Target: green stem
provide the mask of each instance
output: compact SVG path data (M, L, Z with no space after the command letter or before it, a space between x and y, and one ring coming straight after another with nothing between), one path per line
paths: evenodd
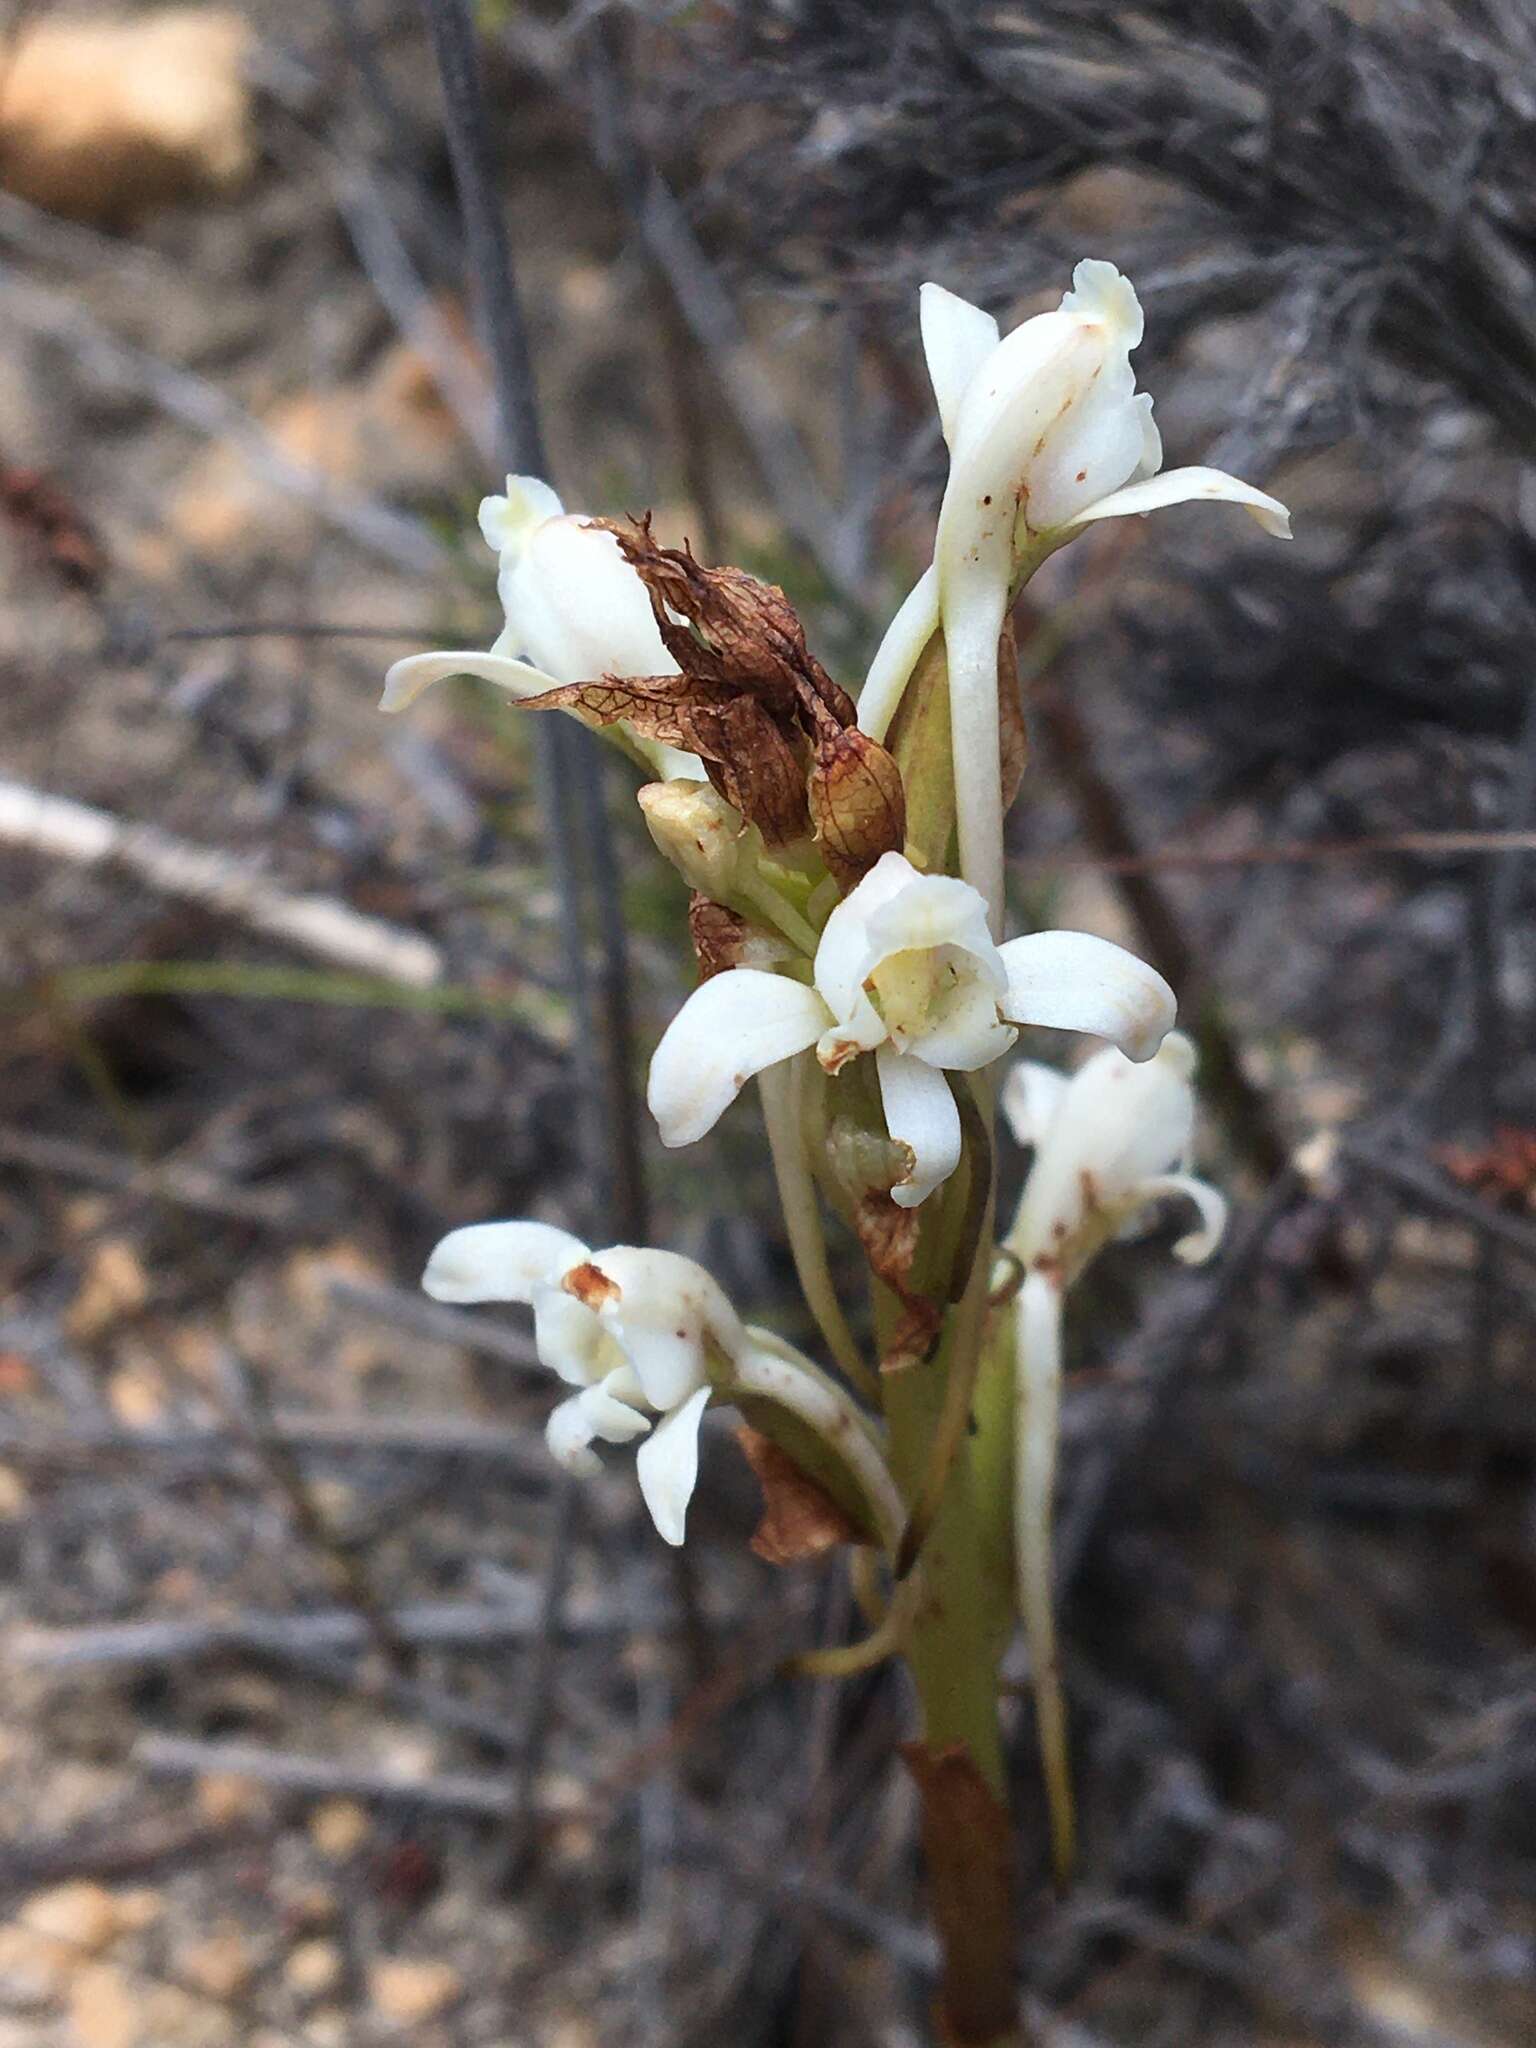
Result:
M980 1427L958 1445L923 1547L920 1592L909 1628L908 1653L922 1708L924 1741L935 1750L962 1743L1000 1801L1006 1792L998 1716L998 1669L1013 1623L1013 1592L1007 1552L999 1556L991 1534L997 1524L998 1502L983 1498L981 1481L998 1460L995 1448ZM937 1355L929 1364L887 1378L886 1389L890 1463L910 1509L919 1500L929 1468L932 1443L941 1426L952 1375L976 1385L976 1352L983 1341L990 1249L978 1260L964 1299L950 1311ZM876 1320L884 1342L900 1311L894 1297L881 1288Z
M834 1363L866 1398L879 1402L879 1387L841 1308L831 1274L824 1229L804 1134L803 1109L806 1055L768 1067L758 1077L765 1126L790 1249L801 1290Z

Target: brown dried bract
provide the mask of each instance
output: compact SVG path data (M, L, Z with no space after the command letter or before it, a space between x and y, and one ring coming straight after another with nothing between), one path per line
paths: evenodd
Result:
M892 755L854 726L819 741L808 783L809 810L816 838L831 873L845 891L855 885L884 852L901 848L905 831L905 802L900 772Z
M701 981L733 968L748 967L770 970L791 957L791 949L784 941L764 932L733 911L696 890L690 897L688 923Z
M944 1961L940 2000L941 2039L956 2048L1014 2038L1018 2017L1014 1963L1014 1863L1011 1825L1006 1811L963 1743L938 1749L913 1741L900 1751L917 1786L921 1809L921 1835L934 1920L940 1929Z
M754 1553L770 1564L783 1565L811 1560L842 1544L863 1542L863 1534L838 1504L773 1441L749 1425L739 1424L735 1435L762 1489L764 1508L762 1519L750 1543Z
M809 827L802 753L758 700L715 682L683 674L675 677L611 678L560 686L521 701L522 708L567 710L598 729L624 720L639 736L698 753L717 790L776 845L804 836Z
M927 1296L913 1291L908 1284L920 1232L918 1212L898 1205L887 1192L872 1189L861 1198L854 1211L854 1225L871 1268L896 1294L904 1308L879 1363L883 1374L903 1371L923 1362L930 1356L942 1330L942 1309Z
M664 549L654 541L648 516L640 521L596 520L589 523L611 533L645 585L660 635L682 671L676 678L597 679L524 700L535 708L564 708L599 726L623 718L641 735L698 752L715 787L776 845L814 831L839 886L847 890L885 852L903 844L905 812L900 773L888 751L857 730L855 705L809 651L802 625L782 591L734 568L705 569L686 548Z

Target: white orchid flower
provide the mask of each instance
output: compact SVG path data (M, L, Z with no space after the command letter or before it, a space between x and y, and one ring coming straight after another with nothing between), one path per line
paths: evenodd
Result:
M1016 1062L1003 1086L1001 1106L1016 1139L1036 1151L1006 1246L1027 1270L1047 1269L1068 1286L1106 1240L1136 1230L1149 1208L1168 1198L1184 1198L1196 1207L1200 1226L1174 1244L1175 1255L1189 1263L1202 1262L1215 1249L1225 1225L1226 1204L1218 1190L1187 1172L1194 1122L1194 1047L1181 1032L1167 1035L1153 1058L1137 1065L1110 1046L1096 1053L1070 1078L1034 1062Z
M935 628L942 624L949 675L957 782L964 776L959 826L962 871L985 895L995 920L1000 911L1002 851L996 653L1021 555L1044 554L1087 523L1188 501L1223 501L1243 506L1272 534L1289 538L1289 513L1278 500L1222 472L1200 466L1162 472L1162 450L1149 395L1137 393L1129 356L1143 335L1143 314L1132 284L1110 263L1088 259L1078 264L1058 310L1029 319L1003 337L993 316L933 283L922 286L920 305L924 348L951 461L937 532L934 564L900 608L869 672L860 702L860 728L882 739L911 670Z
M507 623L489 652L454 651L420 654L397 662L387 672L381 710L402 711L431 685L453 675L471 675L494 684L519 700L556 686L612 677L675 675L679 668L662 641L642 579L623 556L613 534L587 524L588 514L566 514L556 493L538 478L508 476L505 495L485 497L478 511L481 534L498 557L498 591ZM703 778L703 768L694 755L630 736L661 776Z
M683 1542L686 1511L697 1477L699 1428L710 1394L709 1347L731 1357L745 1346L743 1326L718 1284L696 1263L670 1251L621 1246L594 1253L570 1233L536 1221L472 1225L449 1234L433 1251L421 1284L434 1299L453 1303L518 1302L532 1305L539 1360L577 1391L553 1411L545 1431L550 1450L561 1466L584 1477L599 1471L594 1442L627 1443L643 1437L636 1460L642 1496L660 1535L673 1545Z
M889 851L830 914L816 950L812 984L751 968L735 968L703 982L672 1021L652 1060L647 1097L665 1145L688 1145L710 1130L749 1078L814 1046L822 1068L833 1074L858 1053L874 1052L889 1136L911 1151L910 1173L891 1190L899 1205L916 1206L953 1171L960 1157L962 1124L944 1071L977 1071L1012 1049L1020 1025L1052 1026L1108 1037L1135 1060L1153 1055L1175 1019L1175 997L1160 975L1112 943L1078 932L1044 931L995 945L979 892L956 877L923 875L899 853Z
M1019 1604L1031 1653L1039 1741L1050 1808L1054 1861L1059 1882L1065 1880L1073 1860L1075 1827L1052 1598L1051 1531L1059 1436L1063 1293L1107 1240L1133 1232L1157 1204L1172 1197L1190 1201L1198 1212L1198 1227L1174 1244L1176 1256L1197 1263L1213 1253L1225 1227L1226 1205L1219 1191L1187 1172L1194 1122L1194 1048L1185 1036L1170 1032L1153 1058L1136 1066L1111 1047L1094 1054L1070 1079L1036 1063L1016 1063L1003 1086L1002 1107L1016 1138L1036 1151L1006 1246L1024 1273L1015 1305L1015 1556Z
M721 1288L699 1264L670 1251L624 1246L593 1252L569 1232L537 1221L512 1221L469 1226L452 1232L432 1252L421 1284L435 1300L453 1303L516 1302L532 1305L539 1360L577 1391L555 1408L546 1425L547 1446L563 1468L587 1478L601 1470L593 1444L639 1442L637 1469L641 1493L658 1533L672 1546L683 1543L687 1510L697 1481L699 1428L710 1398L750 1397L786 1409L824 1440L860 1488L882 1542L895 1546L905 1511L872 1426L834 1381L771 1332L743 1324Z

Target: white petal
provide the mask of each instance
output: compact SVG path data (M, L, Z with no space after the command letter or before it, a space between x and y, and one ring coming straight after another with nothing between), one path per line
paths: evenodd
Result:
M595 1438L612 1443L628 1443L651 1429L651 1421L637 1405L643 1398L637 1378L628 1367L622 1367L608 1374L603 1381L576 1397L589 1421Z
M1150 394L1142 393L1137 396L1135 403L1141 414L1143 442L1141 456L1136 469L1129 481L1133 483L1156 475L1162 468L1163 452L1161 436L1154 417L1154 402Z
M497 1301L530 1303L536 1286L557 1283L563 1273L588 1258L587 1247L569 1233L538 1221L516 1221L468 1226L448 1234L433 1251L422 1279L423 1290L439 1301L462 1303Z
M884 1037L884 1029L862 989L871 963L870 916L901 895L920 874L899 852L886 853L829 915L817 949L814 965L815 984L843 1035L861 1048L870 1049Z
M857 713L859 728L876 740L884 741L909 679L939 623L939 586L937 568L931 564L908 594L889 625L873 659L858 698Z
M952 444L961 399L976 371L1000 339L998 321L982 309L933 282L923 283L920 292L920 325L925 356L946 442Z
M624 560L615 536L572 514L540 524L516 558L504 558L497 586L506 615L508 641L563 684L592 680L611 674L622 677L676 673L677 665L661 640L644 586L637 572Z
M1196 465L1164 472L1126 485L1091 503L1064 523L1072 527L1107 518L1141 514L1172 504L1196 501L1226 502L1245 507L1268 533L1280 538L1291 539L1290 512L1279 500L1221 471Z
M1196 1230L1180 1238L1173 1246L1174 1255L1189 1264L1203 1263L1215 1251L1225 1230L1228 1208L1225 1198L1215 1187L1192 1175L1174 1173L1147 1179L1137 1190L1138 1201L1149 1202L1171 1196L1186 1198L1195 1205L1200 1217L1200 1225Z
M399 712L416 700L429 686L453 676L468 675L489 681L519 700L536 695L555 686L555 678L529 664L491 652L451 651L419 654L395 662L387 672L379 708L386 713Z
M898 952L953 945L974 956L980 972L1001 992L1006 983L988 927L986 904L974 887L950 875L921 875L899 855L886 854L877 868L900 860L906 875L905 885L885 897L872 899L865 916L871 952L865 975ZM860 888L874 878L874 870Z
M1037 1062L1021 1060L1012 1066L1003 1084L1000 1106L1014 1138L1020 1146L1039 1147L1068 1086L1066 1075Z
M887 1044L876 1051L877 1070L889 1136L910 1148L914 1163L909 1179L891 1188L892 1199L902 1207L916 1207L956 1169L961 1154L961 1125L958 1110L943 1074L912 1055L903 1055Z
M659 1534L671 1545L678 1546L684 1541L686 1512L697 1480L699 1427L711 1392L704 1386L664 1418L641 1447L636 1458L641 1492Z
M571 1386L587 1387L600 1380L613 1368L613 1348L595 1311L556 1283L541 1283L532 1289L535 1340L540 1362Z
M549 485L537 477L508 475L505 496L488 496L480 503L478 520L484 540L497 554L519 547L536 528L550 518L561 516L564 509L559 497Z
M712 977L690 996L667 1029L650 1062L647 1099L664 1144L671 1148L691 1143L711 1129L750 1076L809 1047L830 1022L826 1005L816 991L786 977L741 967Z
M1144 336L1144 316L1134 287L1114 264L1102 259L1081 259L1074 269L1071 289L1063 296L1060 310L1103 323L1111 328L1127 351L1136 348Z
M1045 931L1010 940L999 949L1008 975L1008 992L1002 1003L1003 1016L1013 1023L1082 1031L1109 1039L1135 1061L1152 1057L1175 1021L1176 998L1161 974L1122 948L1095 936L1071 931Z
M545 1435L548 1448L555 1461L568 1471L582 1478L596 1477L601 1470L601 1462L591 1448L594 1431L579 1394L557 1405L546 1422Z
M650 1405L660 1411L675 1408L707 1380L709 1345L732 1357L744 1344L743 1328L723 1290L708 1272L692 1260L669 1251L623 1245L594 1253L591 1262L619 1291L599 1309L600 1321L621 1347Z

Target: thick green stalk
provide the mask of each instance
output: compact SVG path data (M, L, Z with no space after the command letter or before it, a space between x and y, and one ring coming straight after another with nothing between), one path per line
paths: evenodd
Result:
M934 1749L964 1742L988 1784L1001 1799L1005 1788L998 1718L998 1668L1012 1628L1013 1600L1009 1552L995 1543L1000 1503L983 1497L980 1482L985 1472L989 1495L1008 1452L1009 1414L1000 1414L1002 1446L991 1443L992 1430L970 1434L959 1446L946 1489L920 1554L922 1589L910 1628L907 1651L922 1705L924 1740ZM910 1508L922 1485L950 1374L974 1374L974 1349L982 1342L988 1258L980 1258L965 1299L949 1312L937 1355L929 1363L889 1377L885 1385L890 1463ZM883 1340L899 1316L900 1304L882 1289L876 1313ZM1006 1491L1000 1512L1007 1517Z

